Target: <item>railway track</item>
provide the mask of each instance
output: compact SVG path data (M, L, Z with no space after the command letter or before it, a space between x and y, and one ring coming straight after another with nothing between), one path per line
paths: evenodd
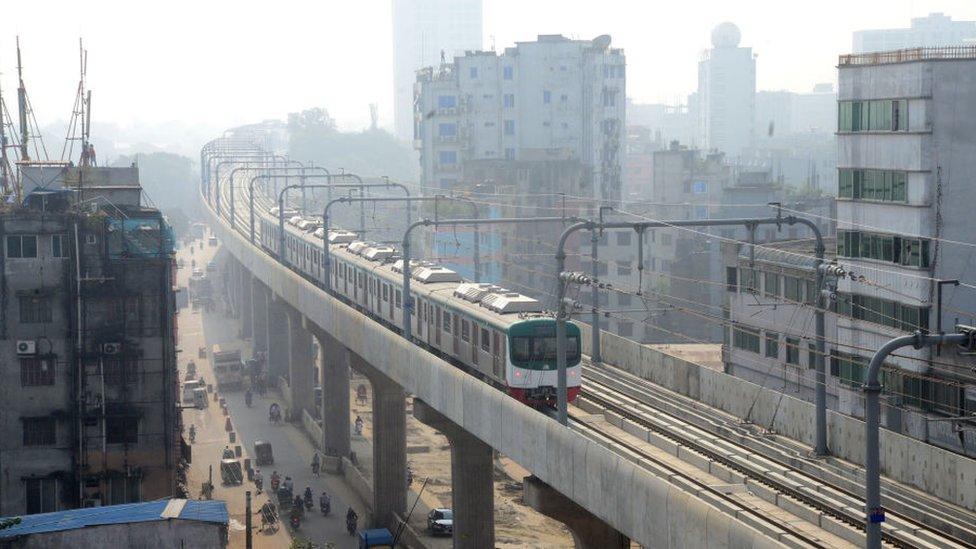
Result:
M828 525L832 532L857 545L863 544L863 500L844 483L835 483L792 466L781 450L766 448L761 452L755 447L763 444L746 444L755 434L732 430L715 419L715 411L710 409L711 417L705 417L699 403L659 388L646 381L611 367L584 367L584 382L580 405L584 408L606 411L612 422L631 434L646 435L647 441L685 460L714 471L777 506L815 524ZM956 510L930 514L930 521L941 524L941 529L922 523L900 512L890 511L883 529L883 538L888 545L899 547L975 547L972 515Z
M761 435L730 416L724 417L709 407L611 367L585 367L583 403L610 413L625 431L647 432L645 440L667 448L690 463L706 464L705 471L721 469L720 476L731 481L729 486L742 486L750 496L767 502L765 508L736 491L710 483L670 460L648 454L647 447L601 431L595 424L574 420L573 427L667 478L730 512L773 538L793 547L828 547L863 544L863 503L858 494L862 486L853 468L836 460L807 459L801 446ZM888 517L882 534L887 547L976 547L976 527L971 513L899 484L886 482L883 486ZM235 228L247 237L248 214L246 197L239 193ZM255 195L255 208L269 209L273 203L262 192ZM795 517L807 523L805 527L798 524ZM770 512L769 504L782 512Z

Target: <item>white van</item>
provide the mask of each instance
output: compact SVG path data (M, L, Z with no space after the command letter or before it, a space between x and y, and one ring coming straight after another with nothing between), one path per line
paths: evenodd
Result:
M194 402L195 395L194 394L197 389L202 388L206 389L203 380L189 380L184 382L182 398L185 404Z
M193 393L193 400L194 406L198 409L204 409L208 407L209 400L206 388L201 387L194 390Z

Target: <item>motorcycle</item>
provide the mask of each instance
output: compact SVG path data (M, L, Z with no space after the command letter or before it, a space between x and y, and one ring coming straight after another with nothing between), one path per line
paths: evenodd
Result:
M246 406L249 408L252 406L252 394L250 390L246 390L244 397Z
M257 494L261 494L262 493L263 485L263 479L260 477L255 477L254 482L256 489Z
M280 483L280 478L276 476L272 476L271 482L271 486L274 493L275 494L277 494L279 489Z
M313 506L313 497L310 488L306 488L304 495L304 503L306 510L311 510Z
M330 500L327 495L320 496L320 511L323 516L327 516L331 510L331 505Z
M293 529L298 530L300 526L301 520L300 515L296 514L297 513L292 513L290 517L290 524Z
M354 517L348 517L346 523L347 530L349 535L355 535L357 528L357 517L353 516Z

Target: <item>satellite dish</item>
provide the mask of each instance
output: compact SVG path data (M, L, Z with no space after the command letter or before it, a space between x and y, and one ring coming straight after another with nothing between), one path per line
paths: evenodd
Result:
M593 46L599 49L605 50L610 47L611 41L611 36L606 34L597 37L592 40Z

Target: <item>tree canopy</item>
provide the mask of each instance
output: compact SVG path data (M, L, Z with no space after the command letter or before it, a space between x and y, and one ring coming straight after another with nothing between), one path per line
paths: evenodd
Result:
M288 115L289 137L289 156L297 161L310 162L332 169L339 169L365 176L388 176L395 180L406 181L416 180L418 168L414 152L389 133L380 129L369 129L359 132L342 132L337 130L335 122L326 109L316 107Z

